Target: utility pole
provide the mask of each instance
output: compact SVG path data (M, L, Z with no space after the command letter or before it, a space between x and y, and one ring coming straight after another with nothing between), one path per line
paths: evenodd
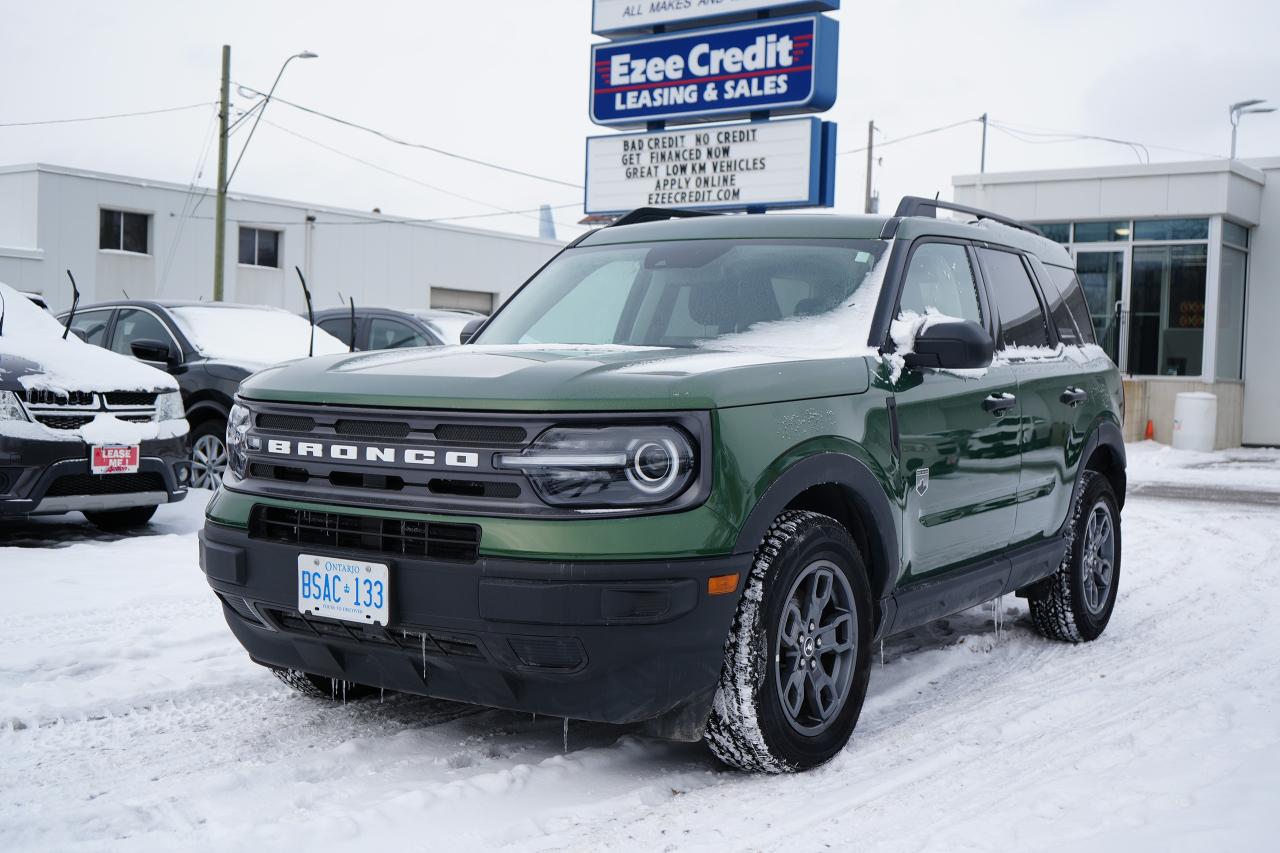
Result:
M221 57L221 81L219 115L218 162L215 220L214 274L213 291L213 301L223 301L224 263L226 220L226 195L228 148L230 58L230 45L223 45Z
M982 129L981 154L980 157L980 173L985 173L985 165L987 142L988 120L988 113L984 112L981 117Z
M864 207L864 213L868 214L872 213L872 180L873 158L874 135L875 129L874 120L868 122L868 135L866 169L866 181Z

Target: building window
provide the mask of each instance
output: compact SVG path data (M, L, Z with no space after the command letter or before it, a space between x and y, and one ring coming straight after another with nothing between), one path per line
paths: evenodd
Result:
M1164 241L1169 240L1206 240L1208 236L1208 220L1204 218L1188 219L1137 220L1134 224L1134 240Z
M1119 221L1089 222L1080 222L1074 223L1074 242L1083 243L1127 241L1131 233L1130 222L1126 220Z
M1205 300L1207 273L1207 245L1191 245L1135 247L1133 252L1128 342L1128 373L1138 375L1198 376L1202 370Z
M100 249L144 254L148 254L148 237L150 214L127 212L116 210L100 209Z
M1248 228L1224 219L1223 224L1223 243L1234 245L1244 249L1248 249L1248 239L1249 235Z
M1231 246L1223 246L1218 289L1218 310L1216 352L1216 373L1218 378L1234 380L1242 379L1247 256L1245 252ZM1224 221L1224 241L1227 234Z
M1070 223L1064 222L1057 223L1041 223L1036 226L1046 238L1062 244L1071 243L1070 227Z
M239 230L239 263L245 265L275 268L279 268L279 254L280 232L276 231L242 226Z
M437 287L432 286L430 290L429 304L431 308L458 309L475 311L486 315L491 314L495 306L494 294L489 292L474 291Z

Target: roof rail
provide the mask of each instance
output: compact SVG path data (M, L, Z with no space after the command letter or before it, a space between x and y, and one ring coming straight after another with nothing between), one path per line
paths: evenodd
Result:
M922 216L936 219L938 208L972 215L979 219L987 219L1040 236L1044 234L1036 227L992 212L951 202L914 196L903 196L894 216L903 217Z
M689 218L720 215L713 212L685 209L650 207L641 207L628 212L613 222L609 227L667 220L681 218Z

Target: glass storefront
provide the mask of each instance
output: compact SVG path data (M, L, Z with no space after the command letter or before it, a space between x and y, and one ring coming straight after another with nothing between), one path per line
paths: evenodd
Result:
M1065 245L1073 254L1100 346L1130 375L1201 377L1208 366L1219 379L1241 379L1248 229L1223 219L1221 252L1212 277L1209 268L1209 217L1042 223L1038 226L1047 237ZM1205 365L1207 293L1212 286L1217 286L1217 318L1210 342L1213 366Z

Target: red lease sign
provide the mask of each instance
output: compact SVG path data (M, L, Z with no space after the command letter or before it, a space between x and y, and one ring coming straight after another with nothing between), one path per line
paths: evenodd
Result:
M135 473L139 468L140 450L138 445L130 446L96 446L92 447L91 464L91 473L98 474Z

